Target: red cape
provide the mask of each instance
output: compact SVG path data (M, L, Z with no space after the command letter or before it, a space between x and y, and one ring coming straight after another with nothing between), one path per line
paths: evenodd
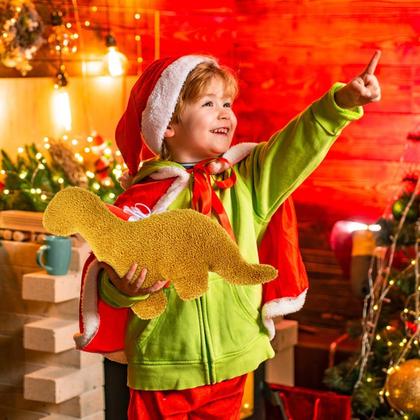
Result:
M308 286L308 280L299 249L296 217L292 199L288 198L280 207L272 218L265 233L259 248L260 262L270 264L277 268L279 273L278 277L270 282L263 285L263 304L271 303L267 318L296 311L303 305L304 293ZM80 349L91 352L108 353L123 350L126 326L130 313L130 308L114 308L103 301L97 292L97 270L93 275L89 275L89 268L96 259L92 254L86 262L83 270L82 277L79 324L80 322L80 335L84 339L77 344ZM129 216L121 210L126 205L131 207L138 203L142 203L152 208L161 196L165 194L175 178L170 178L162 180L146 182L134 185L118 197L114 206L109 206L110 210L119 217L127 220ZM86 290L93 285L96 296L96 314L92 317L92 307L87 317ZM288 308L278 311L277 307L283 304Z

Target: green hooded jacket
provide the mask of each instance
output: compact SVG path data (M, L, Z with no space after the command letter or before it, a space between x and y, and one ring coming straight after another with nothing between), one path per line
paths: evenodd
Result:
M260 363L275 356L261 319L261 286L233 286L214 273L209 273L209 289L203 296L191 301L182 301L171 286L164 290L168 300L167 308L161 316L151 320L142 320L132 313L126 333L126 353L128 361L128 384L130 388L146 390L178 390L216 383L255 370ZM343 84L335 84L322 98L315 102L268 141L258 144L248 156L234 166L238 181L233 187L217 192L231 223L242 256L248 261L254 263L258 262L258 245L273 214L287 197L303 182L320 163L343 128L351 121L359 118L364 114L361 107L350 110L338 107L334 100L334 93ZM99 287L102 299L114 307L128 307L145 297L129 297L118 291L103 273ZM191 208L192 188L189 184L170 205L169 209ZM137 183L163 165L180 165L174 162L151 160L143 166L136 178Z

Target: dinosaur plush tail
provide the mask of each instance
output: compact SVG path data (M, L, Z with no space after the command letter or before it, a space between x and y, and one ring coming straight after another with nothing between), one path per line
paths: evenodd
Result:
M231 283L237 285L249 285L260 284L265 283L277 277L277 270L273 267L269 265L263 264L254 264L244 263L239 266L232 266L226 265L221 268L216 272Z

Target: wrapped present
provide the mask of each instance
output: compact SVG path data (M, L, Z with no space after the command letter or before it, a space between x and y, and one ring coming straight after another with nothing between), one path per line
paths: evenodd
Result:
M266 393L266 420L324 420L328 419L347 420L351 420L351 397L334 393L329 391L321 391L305 388L293 387L282 385L268 384L268 389Z

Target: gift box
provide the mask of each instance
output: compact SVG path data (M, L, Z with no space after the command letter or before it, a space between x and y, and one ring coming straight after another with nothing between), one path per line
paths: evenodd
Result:
M266 420L326 420L330 419L339 420L351 420L351 397L337 394L333 392L312 390L312 389L273 384L268 384L268 388L265 401L266 407Z
M265 378L266 382L294 386L294 347L297 343L298 339L298 322L293 320L283 320L283 319L275 323L276 334L271 343L275 353L274 359L267 360L265 370Z

